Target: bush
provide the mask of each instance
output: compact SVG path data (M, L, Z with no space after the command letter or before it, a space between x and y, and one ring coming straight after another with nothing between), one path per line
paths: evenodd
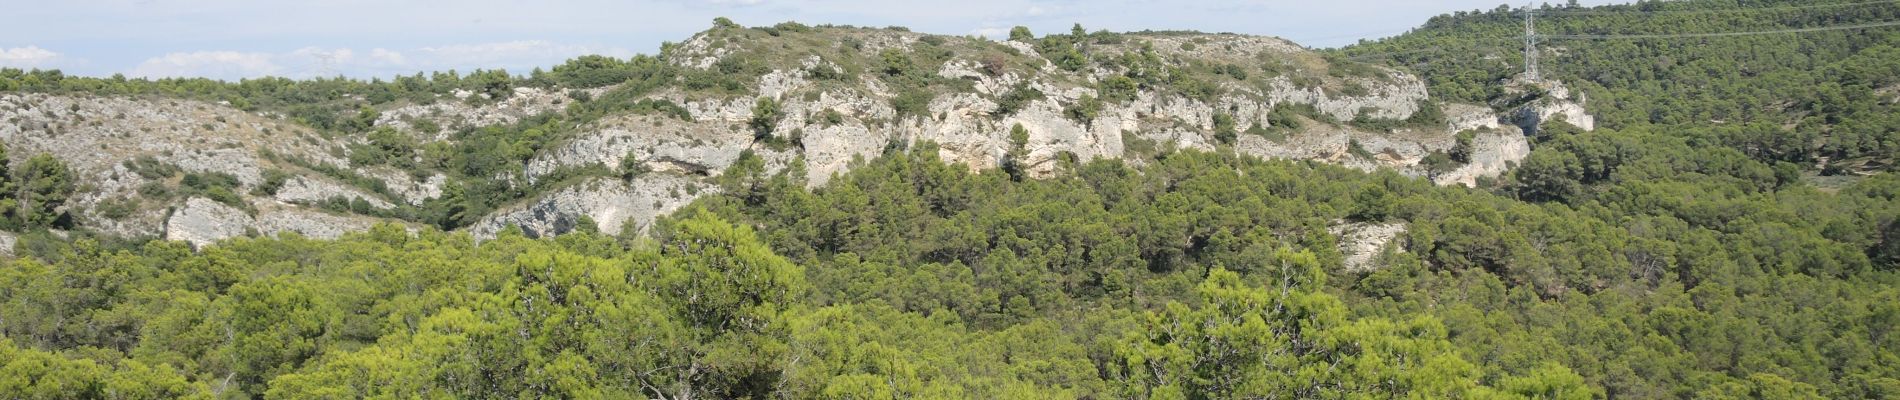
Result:
M271 168L263 171L262 176L263 180L257 187L253 189L253 194L265 196L274 196L278 192L291 176L289 173L279 169Z
M934 97L928 90L920 88L911 88L901 92L891 100L891 105L898 116L919 116L924 115L927 111L929 103Z
M597 55L584 55L567 61L562 64L554 66L548 75L558 85L570 88L591 88L607 86L624 82L634 78L640 74L633 63L615 58Z
M838 125L844 123L844 118L843 114L833 109L828 108L820 112L817 121L827 127Z
M1014 26L1009 33L1008 40L1028 43L1034 41L1035 37L1028 27L1022 26Z
M1213 135L1217 142L1232 145L1237 139L1237 125L1233 116L1229 114L1221 113L1217 113L1212 116L1213 126Z
M125 161L122 164L125 168L145 179L149 180L164 179L175 176L182 171L177 165L159 161L151 155L141 155L134 159Z
M780 106L777 101L769 97L760 97L756 101L752 111L753 115L748 122L748 126L753 130L755 140L766 141L772 139L772 134L781 117Z
M1101 94L1102 98L1108 101L1119 102L1125 102L1134 100L1138 96L1139 85L1135 80L1123 75L1115 75L1102 81L1098 90Z
M140 185L137 190L138 194L144 198L157 201L164 201L168 200L173 196L173 192L170 186L162 182L153 181Z
M116 198L100 201L95 208L96 212L101 216L110 219L118 220L128 217L140 207L141 203L137 198Z
M1083 124L1087 124L1097 118L1105 105L1099 99L1093 96L1085 94L1073 104L1065 108L1065 113L1071 119Z
M1046 99L1045 94L1025 84L1020 84L999 98L997 102L997 107L994 113L996 117L1006 117L1015 113L1032 101Z

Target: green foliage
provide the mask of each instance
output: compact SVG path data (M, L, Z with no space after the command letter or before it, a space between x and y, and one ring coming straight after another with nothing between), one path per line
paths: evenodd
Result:
M360 166L369 165L389 165L399 168L408 169L416 167L416 151L419 146L413 137L390 128L385 127L376 129L366 135L366 143L351 145L349 158L352 165Z
M1020 181L1026 177L1025 162L1027 163L1029 134L1028 130L1021 124L1017 123L1012 126L1009 135L1010 146L1005 155L1001 169L1011 176L1013 180Z
M1001 96L997 100L997 107L993 115L1000 118L1015 114L1030 102L1046 99L1045 94L1038 90L1025 84L1017 86Z
M512 229L491 240L388 224L333 240L241 238L198 249L174 242L99 243L81 233L25 232L0 277L0 398L1362 398L1888 398L1900 395L1900 333L1900 178L1883 172L1892 109L1870 94L1900 82L1887 36L1813 38L1708 38L1719 50L1631 42L1575 44L1576 66L1553 67L1609 114L1595 133L1553 123L1534 137L1535 151L1492 189L1438 188L1420 179L1306 162L1264 161L1223 152L1172 151L1122 132L1139 164L1048 155L1056 177L1027 180L1029 129L1012 125L1001 174L944 162L933 142L892 149L813 189L800 166L767 175L767 160L746 151L717 179L718 192L648 226L651 238L603 238L591 218L561 219L572 234L532 240ZM362 199L337 198L321 205L350 212L391 214L447 229L466 226L498 207L578 178L646 174L642 159L562 170L527 183L523 164L601 118L633 112L691 119L677 104L645 98L662 87L727 98L756 98L747 85L772 65L744 52L703 71L677 68L657 57L580 59L523 80L500 71L370 83L342 80L225 83L77 78L41 71L0 70L0 88L52 92L173 95L283 113L327 132L361 134L366 159L449 175L441 196L422 206L379 212ZM1067 35L1021 36L1064 68L1111 67L1094 98L1064 112L1091 121L1104 102L1129 101L1143 89L1212 102L1228 84L1260 77L1382 79L1384 71L1331 56L1324 72L1213 63L1174 65L1141 44L1118 56L1089 59L1089 47L1121 39L1076 27ZM617 85L611 90L516 124L449 131L450 141L420 145L372 126L380 103L429 100L454 88L505 97L516 86ZM922 118L935 94L967 88L934 75L955 42L925 39L914 50L834 63L890 85L899 115ZM0 180L8 211L43 225L71 192L72 171L36 156ZM239 204L236 178L134 158L124 168L153 182L137 189L147 200L199 195ZM1494 60L1402 55L1446 63L1408 65L1430 79L1434 93L1485 101L1512 53ZM1516 21L1506 12L1445 16L1411 35L1341 51L1347 55L1409 43L1456 44L1448 30L1508 31ZM1345 270L1339 224L1398 223L1404 231L1358 270ZM1243 132L1279 140L1310 123L1338 123L1310 108L1283 103ZM272 159L390 196L387 184L340 168L289 157ZM1474 135L1460 134L1449 151L1429 154L1422 165L1433 176L1470 161ZM1444 124L1443 110L1425 103L1408 121L1359 119L1354 125L1391 128ZM1826 159L1833 173L1866 175L1823 190L1807 184L1802 169ZM811 28L793 24L746 30L722 18L714 35L795 36ZM1658 14L1677 28L1746 25L1726 13L1694 19ZM774 131L784 109L760 100L749 126ZM1238 118L1223 111L1212 119L1221 143L1237 140ZM1655 11L1706 9L1699 1L1616 6ZM273 192L291 173L267 168L255 194ZM127 199L98 202L101 216L139 207ZM823 109L812 120L840 124L844 115ZM1747 75L1773 85L1705 78ZM1585 29L1592 24L1560 21L1552 29Z
M600 236L578 219L573 233L546 240L507 234L478 244L466 235L385 225L329 242L301 238L235 239L194 252L182 243L154 242L112 250L89 240L23 237L29 255L0 264L0 351L12 360L0 397L34 397L29 391L137 385L156 397L209 396L211 391L276 398L409 396L802 398L831 396L1304 398L1364 395L1469 398L1667 397L1672 393L1873 398L1889 394L1896 336L1885 333L1900 311L1891 263L1880 257L1899 210L1900 179L1882 174L1830 194L1786 184L1735 150L1660 148L1616 161L1607 176L1579 188L1584 205L1524 203L1482 191L1440 189L1416 179L1302 162L1264 161L1217 153L1164 153L1138 168L1107 160L1078 165L1067 178L1019 181L942 162L932 143L866 162L818 190L786 175L766 175L760 158L743 154L718 193L653 226L653 240L627 243ZM1409 222L1396 247L1370 271L1342 271L1338 243L1325 229L1340 220ZM1643 137L1610 131L1556 139L1535 151L1608 161L1602 146ZM193 187L218 187L228 177L189 173ZM1012 154L1028 145L1027 129L1012 129ZM444 196L465 199L469 190L452 182ZM33 384L57 377L79 386ZM40 396L89 396L61 390Z
M618 170L622 179L630 181L640 176L650 172L643 160L638 157L635 152L630 152L623 156L618 166Z
M1013 41L1025 42L1026 43L1035 41L1035 35L1026 26L1014 26L1009 33L1008 40Z
M913 88L900 91L891 101L891 105L894 110L900 116L923 116L927 114L929 103L934 97L928 90Z
M133 159L122 162L123 167L145 179L153 180L167 179L177 175L183 171L176 165L159 161L151 155L141 155Z
M212 399L210 389L202 382L191 382L168 365L151 365L135 360L105 364L73 354L54 353L19 347L12 340L0 339L0 371L0 394L9 398L36 399Z
M752 131L755 140L766 141L774 139L773 133L782 117L780 110L780 106L776 100L770 97L759 97L752 109L752 116L748 121L748 125Z
M65 213L61 208L76 189L76 178L72 170L62 161L49 154L41 153L30 158L16 170L12 181L19 183L17 199L19 210L17 215L20 222L28 226L41 227L52 226L65 217Z
M1064 112L1065 116L1081 124L1087 125L1093 122L1100 114L1105 104L1099 99L1091 95L1084 94L1084 95L1069 105L1065 107Z
M554 66L549 74L555 84L570 88L592 88L613 85L637 78L641 75L640 66L637 61L632 62L599 55L584 55Z
M103 200L98 203L95 208L99 215L108 219L123 219L131 215L140 208L141 202L136 198L117 198Z
M1077 73L1090 65L1090 59L1083 51L1087 38L1085 34L1073 34L1071 35L1049 35L1035 42L1038 52L1045 58L1064 70Z
M1363 393L1378 393L1382 396L1433 398L1472 398L1489 391L1475 384L1480 370L1461 358L1446 337L1446 328L1430 316L1402 322L1373 319L1349 320L1345 304L1329 295L1312 291L1324 275L1312 253L1276 252L1285 284L1273 291L1244 284L1239 274L1215 268L1197 289L1202 305L1194 309L1176 302L1145 315L1145 332L1132 332L1116 350L1117 361L1110 364L1111 375L1124 384L1123 397L1252 398L1341 398Z
M1098 90L1104 100L1114 102L1125 102L1134 100L1138 93L1138 83L1134 80L1125 75L1116 75L1103 79Z
M1217 113L1212 116L1213 130L1213 136L1219 144L1233 145L1237 139L1238 134L1236 122L1231 114L1221 113Z
M843 114L834 109L828 108L819 113L816 119L816 121L827 127L839 125L845 123L845 118Z
M186 173L180 182L180 187L176 194L186 197L199 196L242 209L248 209L252 208L238 194L238 189L241 184L237 177L228 173L218 172Z
M265 169L262 173L262 182L252 191L253 195L270 196L274 196L288 181L292 176L290 173L280 169L271 168Z

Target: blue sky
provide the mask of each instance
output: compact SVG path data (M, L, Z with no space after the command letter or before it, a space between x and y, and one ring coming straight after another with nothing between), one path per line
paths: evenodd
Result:
M0 0L0 67L57 68L73 74L101 76L121 73L135 77L197 76L232 79L270 75L302 78L335 73L359 78L451 69L504 68L519 72L585 54L624 56L655 52L662 41L679 41L710 26L714 17L725 16L750 27L788 21L876 26L905 26L919 32L1002 37L1011 26L1024 25L1037 32L1066 32L1073 22L1092 30L1180 29L1280 36L1312 47L1329 47L1401 33L1435 15L1456 11L1496 8L1501 0L1259 0L1154 1L1150 0L965 0L942 2L855 0L457 0L62 0L56 1ZM1582 4L1605 4L1619 1L1587 0Z

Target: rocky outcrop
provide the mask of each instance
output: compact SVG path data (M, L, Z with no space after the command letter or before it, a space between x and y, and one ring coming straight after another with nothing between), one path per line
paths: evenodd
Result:
M443 96L428 104L412 104L398 107L382 112L375 121L375 126L392 128L413 133L424 141L437 141L446 140L451 132L464 128L510 124L530 116L559 111L574 100L568 91L524 87L516 88L507 96L501 99L492 99L486 94L457 91L450 96ZM419 121L427 121L438 128L432 131L424 132L417 130L415 124ZM576 90L589 96L600 94L604 89Z
M273 198L281 202L292 203L315 204L335 198L341 198L352 201L361 200L378 209L388 209L395 206L391 203L355 188L335 183L329 180L310 177L295 177L287 179L283 186L279 188Z
M693 177L673 174L651 173L637 177L630 182L613 179L596 179L558 190L531 202L497 211L469 229L477 238L491 238L508 227L515 226L531 237L551 236L575 230L584 218L594 221L600 231L611 233L644 233L656 217L670 213L695 199L697 195L716 191L716 187L708 186Z
M1527 138L1515 127L1506 127L1498 129L1486 129L1475 132L1472 139L1468 162L1454 170L1434 177L1434 183L1441 185L1461 185L1469 187L1478 187L1478 180L1482 178L1494 178L1500 176L1529 156L1531 150Z
M244 210L203 198L194 197L187 200L184 206L172 212L165 224L165 240L187 241L197 248L234 237L254 235L273 235L284 232L296 232L306 237L322 239L334 239L347 233L366 230L379 221L372 218L338 215L297 207L271 206L260 208L255 216Z
M1447 131L1456 133L1460 132L1500 128L1504 125L1499 115L1488 108L1482 106L1454 103L1443 105L1443 110L1447 120Z
M840 68L816 54L761 75L753 85L758 95L779 100L782 116L769 136L795 139L797 147L779 150L755 140L745 124L752 116L753 97L699 98L671 88L647 96L676 103L691 112L690 120L654 115L615 116L585 127L585 134L537 156L526 166L530 181L569 168L597 165L617 170L628 157L643 170L667 172L689 180L718 174L746 151L770 156L768 172L776 172L793 159L803 159L808 184L821 186L856 160L873 158L891 146L935 142L941 159L977 170L998 168L1011 150L1010 131L1019 125L1028 133L1020 162L1033 177L1053 174L1064 156L1079 160L1128 158L1126 138L1148 141L1179 149L1213 150L1216 118L1231 118L1237 131L1253 126L1272 127L1268 116L1283 105L1305 105L1328 120L1407 119L1429 104L1425 84L1414 75L1374 66L1346 76L1325 74L1326 60L1281 39L1234 35L1157 35L1138 37L1163 57L1183 57L1214 63L1253 64L1264 58L1282 58L1293 68L1285 74L1258 78L1252 83L1222 82L1223 95L1205 102L1170 91L1138 91L1131 100L1108 101L1090 118L1080 119L1070 110L1086 98L1099 98L1096 83L1121 73L1107 69L1068 73L1041 59L1036 69L996 69L974 59L953 58L935 69L938 77L969 82L969 91L937 94L919 115L900 116L890 103L897 95L881 74L868 73L847 84L812 80L810 71ZM1429 155L1454 150L1459 132L1471 132L1470 162L1433 178L1440 184L1475 185L1479 179L1500 175L1528 154L1528 140L1489 107L1449 103L1444 127L1411 128L1380 132L1312 121L1281 139L1242 134L1232 148L1243 153L1269 158L1322 160L1361 169L1391 168L1412 176L1430 175L1420 164ZM515 223L531 234L566 231L579 215L594 215L612 233L616 224L586 210L620 213L605 200L641 197L630 193L614 193L615 184L601 183L588 190L569 189L543 197L532 206L504 213L476 230L478 236ZM746 44L733 37L703 32L675 49L674 64L703 69L746 50ZM884 49L911 49L920 34L874 30L849 32L869 57ZM997 101L1018 90L1036 90L1042 97L1000 114ZM1135 45L1108 45L1090 50L1108 55L1137 51ZM1000 42L1022 57L1038 57L1030 45ZM1572 115L1567 98L1555 100L1554 113ZM1304 86L1290 75L1320 76L1320 84Z
M104 233L122 236L159 236L169 231L166 209L187 206L184 198L154 199L139 193L141 188L152 184L175 185L175 177L152 177L133 170L133 159L186 172L230 174L240 182L232 191L244 195L261 184L264 169L297 170L275 161L293 157L314 164L348 169L348 162L334 155L338 145L307 128L269 116L247 113L224 105L173 99L150 99L8 93L0 96L0 131L0 141L4 141L15 163L42 152L64 161L75 173L82 188L66 203L67 210L87 221L87 227ZM97 211L102 202L139 199L134 209L117 218L108 218Z
M592 132L537 156L525 168L531 181L560 169L593 165L618 166L625 157L632 157L652 171L674 171L703 175L716 175L737 159L742 152L753 147L754 138L750 132L732 127L732 122L717 120L680 121L669 117L649 115L632 115L612 118L596 124Z
M1524 104L1511 111L1509 115L1515 125L1530 135L1536 135L1538 128L1552 121L1562 121L1586 131L1592 131L1595 127L1595 117L1588 114L1584 107L1587 102L1587 97L1580 94L1573 100L1569 89L1560 82L1553 80L1543 80L1532 82L1519 79L1507 84L1506 99L1528 99Z
M188 242L196 246L203 246L225 239L244 235L256 220L242 210L207 199L194 197L186 201L185 206L173 212L166 222L165 239Z
M1583 99L1554 82L1510 83L1511 103L1483 106L1444 104L1444 125L1395 124L1434 106L1421 79L1401 71L1375 66L1337 63L1283 39L1229 34L1127 34L1117 41L1090 44L1088 54L1100 61L1071 71L1042 56L1033 45L874 29L812 28L828 40L813 41L732 29L704 32L667 51L666 62L728 78L736 75L727 58L743 55L739 69L751 74L743 89L664 85L634 100L663 100L687 111L686 115L636 112L589 120L528 159L522 176L492 176L526 188L551 178L594 177L505 207L468 229L482 238L513 225L536 237L570 231L587 216L608 233L645 231L654 219L714 190L711 181L747 153L758 156L771 174L801 163L807 185L819 186L860 161L924 142L936 143L940 159L979 171L1014 163L1036 178L1058 173L1063 160L1120 159L1141 162L1129 148L1226 149L1267 158L1317 160L1367 170L1387 168L1447 185L1471 185L1506 172L1530 152L1524 132L1555 118L1592 129ZM67 204L92 229L126 236L159 235L202 244L243 234L294 231L323 238L368 226L375 218L337 215L315 210L336 197L367 204L381 215L400 215L443 195L450 178L437 171L351 165L344 157L364 135L321 135L272 115L246 113L226 106L191 101L6 94L0 96L0 134L17 160L44 151L67 161L89 186ZM432 101L385 107L374 124L410 133L424 142L450 140L454 130L514 123L614 89L523 88L496 99L462 90ZM199 198L154 196L146 202L142 189L179 187L176 175L156 176L124 161L136 158L186 171L232 174L239 208ZM897 110L900 93L918 93L917 76L897 76L879 69L888 51L933 51L927 59L947 61L914 73L935 75L920 109ZM1147 86L1109 96L1100 90L1138 69L1192 73L1193 89ZM1460 133L1469 136L1468 163L1427 172L1422 161L1460 145ZM748 122L760 97L775 99L780 107L771 132L754 133ZM1295 105L1304 110L1299 128L1276 126L1276 110ZM1037 92L1001 111L999 104L1027 89ZM1028 134L1018 153L1010 132L1017 126ZM1229 144L1215 138L1222 128L1239 133ZM631 181L602 177L602 171L639 176ZM112 215L97 210L114 204Z
M11 257L15 255L15 250L18 240L17 235L7 232L0 232L0 257Z
M1329 228L1329 232L1339 238L1338 244L1339 250L1344 257L1343 266L1346 272L1353 273L1374 271L1384 266L1376 261L1388 251L1404 252L1403 247L1394 244L1393 240L1406 231L1407 225L1403 223L1370 223L1364 222L1346 223L1342 221Z

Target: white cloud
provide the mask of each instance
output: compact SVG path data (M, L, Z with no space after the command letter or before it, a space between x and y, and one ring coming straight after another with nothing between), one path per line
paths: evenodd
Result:
M347 48L306 47L283 53L208 51L169 54L146 60L127 74L136 77L204 77L228 80L269 76L300 78L336 75L359 77L384 77L434 71L456 70L466 72L476 69L507 69L516 73L524 73L533 68L551 66L577 56L595 54L617 57L631 57L635 52L622 48L563 44L546 41L515 41L438 46L402 51L379 48L363 51Z
M280 75L284 69L273 60L274 56L266 53L252 53L228 51L200 51L185 53L171 53L160 57L148 59L132 69L127 75L134 77L156 78L175 77L205 77L217 79L233 79L274 75Z
M64 60L64 56L59 53L29 45L21 48L0 48L0 66L22 68L49 68Z
M971 34L995 39L1005 37L1011 28L989 27L976 29L969 32Z
M422 66L458 67L466 69L471 67L520 69L534 66L549 65L580 55L597 54L618 57L630 57L634 52L621 48L558 44L546 41L530 40L433 47L425 47L409 53Z
M405 58L401 53L382 48L376 48L371 50L370 55L371 62L399 65L405 64Z

